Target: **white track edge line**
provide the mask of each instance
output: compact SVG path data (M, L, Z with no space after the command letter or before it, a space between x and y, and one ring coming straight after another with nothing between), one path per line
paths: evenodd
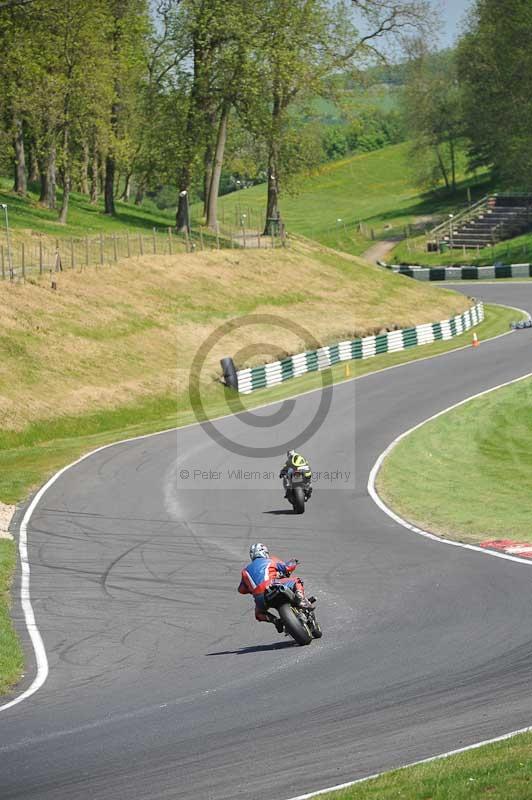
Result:
M507 740L519 735L532 732L532 726L528 726L499 736L470 745L406 764L389 770L369 775L365 777L324 789L290 798L288 800L308 800L311 798L331 792L342 790L358 784L374 780L386 774L401 771L406 769L440 760L488 745Z
M37 667L37 673L31 685L20 695L0 707L0 712L7 710L31 696L41 688L48 676L49 666L45 647L36 622L30 594L30 568L27 544L27 526L38 503L46 492L64 472L104 449L154 436L184 430L202 423L197 422L170 428L109 443L90 451L71 463L66 465L51 477L38 491L25 513L19 529L19 550L21 562L21 584L20 597L26 625L34 651ZM470 344L440 353L394 365L366 373L341 382L345 384L393 369L408 366L415 363L448 355L470 347ZM247 410L250 411L263 409L287 399L293 399L323 390L323 386L285 398L281 398ZM523 313L530 319L528 312L519 308L496 303L488 303L488 305L497 305L508 308L512 308ZM515 332L511 330L485 340L486 343ZM225 414L208 421L214 422L235 415Z

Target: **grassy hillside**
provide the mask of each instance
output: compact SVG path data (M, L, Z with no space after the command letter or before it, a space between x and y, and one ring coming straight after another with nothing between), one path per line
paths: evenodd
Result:
M294 196L283 194L281 201L281 212L289 232L302 234L330 246L357 254L362 253L371 243L371 228L376 238L389 238L394 235L403 236L405 224L428 225L431 215L442 215L466 203L466 181L462 182L456 195L451 197L442 192L424 196L415 186L408 165L408 144L398 144L369 153L354 156L331 163L323 167L316 175L302 179ZM220 200L220 219L235 225L246 213L246 225L251 218L252 225L263 216L266 196L266 185L260 185L224 196ZM485 186L479 185L472 193L485 194Z

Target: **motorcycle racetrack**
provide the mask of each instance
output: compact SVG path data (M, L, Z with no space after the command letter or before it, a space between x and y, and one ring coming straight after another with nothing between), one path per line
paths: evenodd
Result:
M0 783L2 799L83 800L232 799L287 798L346 782L488 739L531 725L532 567L417 536L383 513L367 492L368 477L377 458L399 434L462 399L532 372L532 331L524 330L458 351L373 374L244 415L217 420L214 433L197 425L106 447L64 471L38 500L27 527L31 599L37 627L44 643L49 674L41 688L17 704L0 709ZM296 557L308 592L318 597L316 612L325 635L304 649L253 618L252 600L236 592L250 543L263 540L281 558ZM308 426L308 439L296 441L320 478L303 515L292 515L277 477L283 458L274 448L286 448ZM466 294L532 311L532 284L459 285ZM19 629L27 641L27 674L18 695L33 684L37 671L19 603L14 610ZM424 481L445 480L445 475L410 474L404 480Z

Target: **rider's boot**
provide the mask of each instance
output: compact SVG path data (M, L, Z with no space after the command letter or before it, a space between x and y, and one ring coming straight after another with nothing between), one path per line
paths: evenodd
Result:
M267 611L268 622L274 624L278 633L282 633L284 630L284 626L282 620L274 615L268 612Z

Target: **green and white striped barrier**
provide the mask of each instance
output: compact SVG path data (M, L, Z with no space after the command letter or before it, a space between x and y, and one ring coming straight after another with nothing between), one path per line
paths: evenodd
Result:
M237 370L238 392L249 393L255 390L276 385L309 372L322 370L340 362L356 359L366 359L380 354L399 351L440 340L448 340L479 324L484 318L483 302L479 302L465 312L450 319L352 340L347 340L339 343L287 357L261 366Z
M527 278L532 277L532 264L523 264L497 265L482 267L467 266L457 267L442 266L434 267L424 267L413 265L409 266L401 265L387 265L388 268L395 272L418 280L427 281L485 280L512 278Z

